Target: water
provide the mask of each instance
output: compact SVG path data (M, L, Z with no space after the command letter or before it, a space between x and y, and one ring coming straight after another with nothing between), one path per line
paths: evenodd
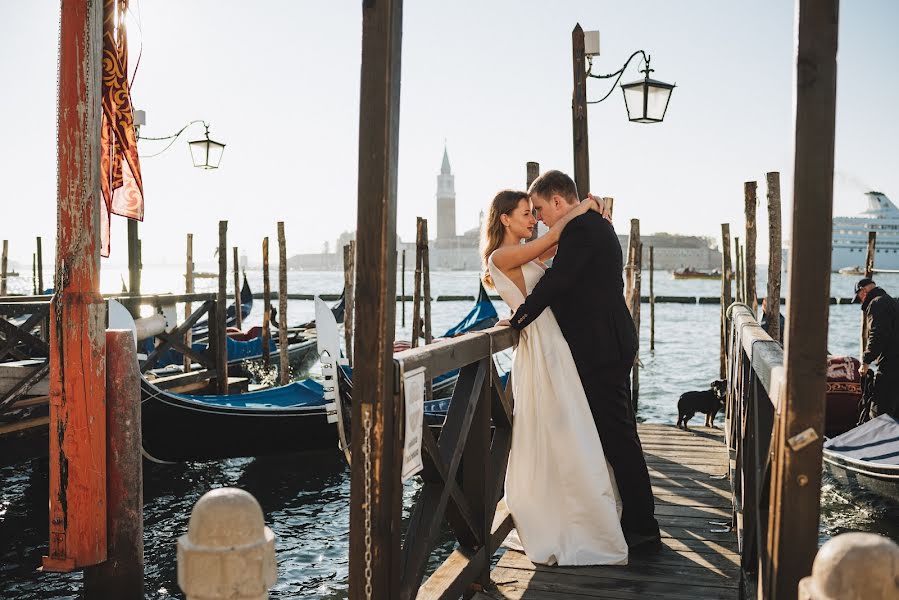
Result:
M175 542L186 531L190 508L210 488L228 485L247 489L258 499L277 538L278 581L270 597L336 599L346 597L349 484L348 469L336 453L269 458L241 459L170 466L145 464L145 538L147 598L184 598L176 584ZM644 421L674 424L676 417L676 400L683 391L705 388L718 375L718 305L657 304L656 309L656 352L649 353L649 306L643 305L641 337L642 361L639 418ZM47 467L40 461L0 469L0 596L22 599L79 598L81 574L48 574L35 572L47 545ZM821 541L846 530L882 531L899 541L899 507L874 497L850 496L826 477L822 493ZM857 306L831 305L829 339L831 353L858 355L860 314ZM289 291L295 293L338 293L342 287L343 274L336 272L290 272ZM655 273L656 295L717 296L721 285L715 281L676 281L667 273ZM433 295L474 295L478 289L476 272L434 272L431 285ZM184 282L177 267L148 267L143 274L144 292L181 291ZM471 302L434 302L432 315L434 333L442 333L470 310ZM312 301L289 301L288 322L304 322L314 316ZM832 276L831 296L851 296L855 277ZM103 268L102 291L115 292L121 287L119 270ZM400 325L400 305L397 309L398 337L408 339L411 327L411 303L407 303L406 328ZM888 290L899 290L899 275L878 276L878 281ZM262 291L261 272L246 273L253 291ZM198 291L213 291L214 280L197 280ZM261 323L261 310L253 310L245 326ZM418 487L413 483L405 488L407 509ZM30 279L21 281L12 291L31 292ZM412 274L407 272L406 291L412 293ZM759 290L764 290L764 270L759 268ZM648 291L648 273L644 273L644 296ZM501 316L509 311L496 303Z

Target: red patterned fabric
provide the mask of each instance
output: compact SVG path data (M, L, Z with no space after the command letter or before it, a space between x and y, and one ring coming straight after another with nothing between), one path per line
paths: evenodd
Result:
M127 40L124 18L128 5L128 0L104 0L102 79L101 168L101 184L103 199L101 206L101 255L108 258L110 251L110 222L112 214L142 221L144 213L143 191L130 93L130 87L127 77Z
M832 437L849 430L857 424L859 405L862 395L860 368L860 362L854 357L845 357L829 356L827 363L826 412L825 436Z

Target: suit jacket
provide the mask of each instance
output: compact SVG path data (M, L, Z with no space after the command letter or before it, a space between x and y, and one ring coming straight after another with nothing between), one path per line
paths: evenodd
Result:
M876 287L869 292L862 308L867 318L868 332L865 350L863 356L863 362L870 364L876 362L881 371L886 367L889 371L893 371L899 363L899 302L890 296L880 287Z
M631 361L636 354L638 342L636 329L623 297L622 258L621 247L612 225L596 212L590 211L573 219L563 231L553 263L524 302L510 319L511 327L520 330L524 328L541 314L546 307L551 307L563 334L570 347L579 372L588 373L594 368L618 361Z

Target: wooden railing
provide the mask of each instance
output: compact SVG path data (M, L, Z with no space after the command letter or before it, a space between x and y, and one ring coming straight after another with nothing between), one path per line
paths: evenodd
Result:
M732 460L730 470L744 590L748 591L747 597L769 597L765 590L765 583L775 576L770 556L769 501L775 422L783 379L784 353L782 347L763 330L747 306L735 303L727 311L728 336L726 437Z
M35 358L47 358L49 354L48 335L48 320L50 308L49 301L15 302L6 302L7 296L0 303L0 362L8 360L23 360ZM49 359L36 368L22 368L23 377L7 388L0 389L0 412L14 405L20 398L26 394L40 381L46 377L49 371ZM16 317L24 318L24 321L11 321Z
M489 582L490 559L511 529L513 521L504 507L497 509L503 490L512 432L512 409L511 378L503 388L492 355L513 346L517 334L509 328L494 328L402 352L394 357L399 381L404 373L424 366L426 379L430 379L455 369L461 370L439 438L426 423L422 432L422 453L424 469L420 474L423 484L411 514L400 557L400 599L457 599L474 585ZM443 522L448 524L458 544L449 557L422 583L430 557L441 540Z

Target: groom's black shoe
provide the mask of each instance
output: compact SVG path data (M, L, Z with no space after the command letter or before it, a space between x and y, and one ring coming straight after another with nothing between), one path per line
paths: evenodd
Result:
M657 553L661 551L663 546L659 534L641 534L625 532L625 536L630 555L648 555Z

